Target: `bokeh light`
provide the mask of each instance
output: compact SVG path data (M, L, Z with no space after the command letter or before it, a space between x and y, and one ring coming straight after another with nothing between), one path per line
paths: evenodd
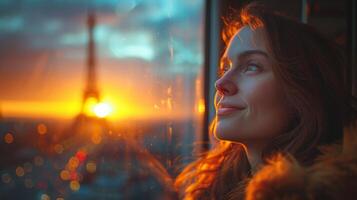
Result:
M75 171L71 171L70 174L70 180L79 180L78 172L77 174Z
M71 157L69 161L68 162L67 166L70 171L72 171L76 170L76 169L79 165L79 159L76 157Z
M9 144L13 143L14 140L14 136L10 133L6 133L4 137L4 139L5 143Z
M86 170L90 173L95 173L96 171L96 163L93 161L89 161L86 165Z
M24 176L25 173L24 168L19 166L19 167L16 168L16 175L20 177Z
M2 181L7 184L11 182L12 180L11 176L7 173L6 173L2 175Z
M65 181L70 179L70 174L68 170L62 170L60 173L60 178Z
M41 196L41 200L50 200L50 196L46 194L42 194Z
M34 163L36 166L40 166L43 165L44 161L44 159L40 156L35 156L34 159Z
M78 181L74 180L70 182L70 187L72 191L78 191L80 188L80 183Z
M95 144L100 144L102 139L101 135L97 133L93 134L92 133L91 141Z
M43 135L47 133L47 126L45 124L41 123L39 125L38 123L37 130L40 135Z
M86 159L87 155L86 151L84 150L81 150L77 151L77 152L75 156L79 161L81 163Z
M54 147L54 151L58 154L62 154L64 150L64 149L63 145L59 144L56 144Z

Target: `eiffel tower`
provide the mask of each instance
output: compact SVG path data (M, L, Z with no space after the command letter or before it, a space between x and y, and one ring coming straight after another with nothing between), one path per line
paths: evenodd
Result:
M80 115L88 115L85 111L86 104L91 103L88 101L95 101L97 104L100 100L100 94L98 90L97 84L96 71L96 58L95 49L94 34L94 30L96 22L95 16L93 12L88 12L88 14L87 23L89 40L87 48L87 70L86 83L86 87L83 94L82 101L82 106Z
M85 88L83 92L81 109L79 113L75 118L69 128L63 136L64 140L70 139L72 142L76 141L80 143L89 143L93 142L93 138L101 138L104 136L104 132L108 132L109 128L109 124L105 118L100 118L94 115L93 110L90 114L88 109L93 109L93 106L100 102L100 94L99 90L97 86L97 76L96 72L97 68L96 61L95 42L94 37L94 30L96 22L96 18L94 12L88 11L87 19L88 37L87 51L86 72L86 77Z

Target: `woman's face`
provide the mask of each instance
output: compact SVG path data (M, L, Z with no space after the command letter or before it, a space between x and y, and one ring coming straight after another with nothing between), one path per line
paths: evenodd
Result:
M264 41L265 36L262 27L254 30L245 26L239 30L231 40L221 60L221 69L225 72L216 82L216 88L217 90L215 102L217 121L215 135L218 139L241 142L258 141L266 141L286 130L289 124L288 109L282 90L273 73L272 66L271 56L267 50L268 49Z

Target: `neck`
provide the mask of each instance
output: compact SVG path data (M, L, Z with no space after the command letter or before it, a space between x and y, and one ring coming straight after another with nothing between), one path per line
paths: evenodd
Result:
M262 142L258 141L254 141L250 142L244 143L246 147L247 155L247 156L253 172L256 171L257 167L262 164L262 152L265 145L266 141Z

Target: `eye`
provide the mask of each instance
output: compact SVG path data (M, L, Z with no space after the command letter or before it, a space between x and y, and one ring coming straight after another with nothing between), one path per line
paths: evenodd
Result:
M262 69L259 65L251 63L249 64L245 65L247 66L242 70L242 73L256 73L261 71Z

